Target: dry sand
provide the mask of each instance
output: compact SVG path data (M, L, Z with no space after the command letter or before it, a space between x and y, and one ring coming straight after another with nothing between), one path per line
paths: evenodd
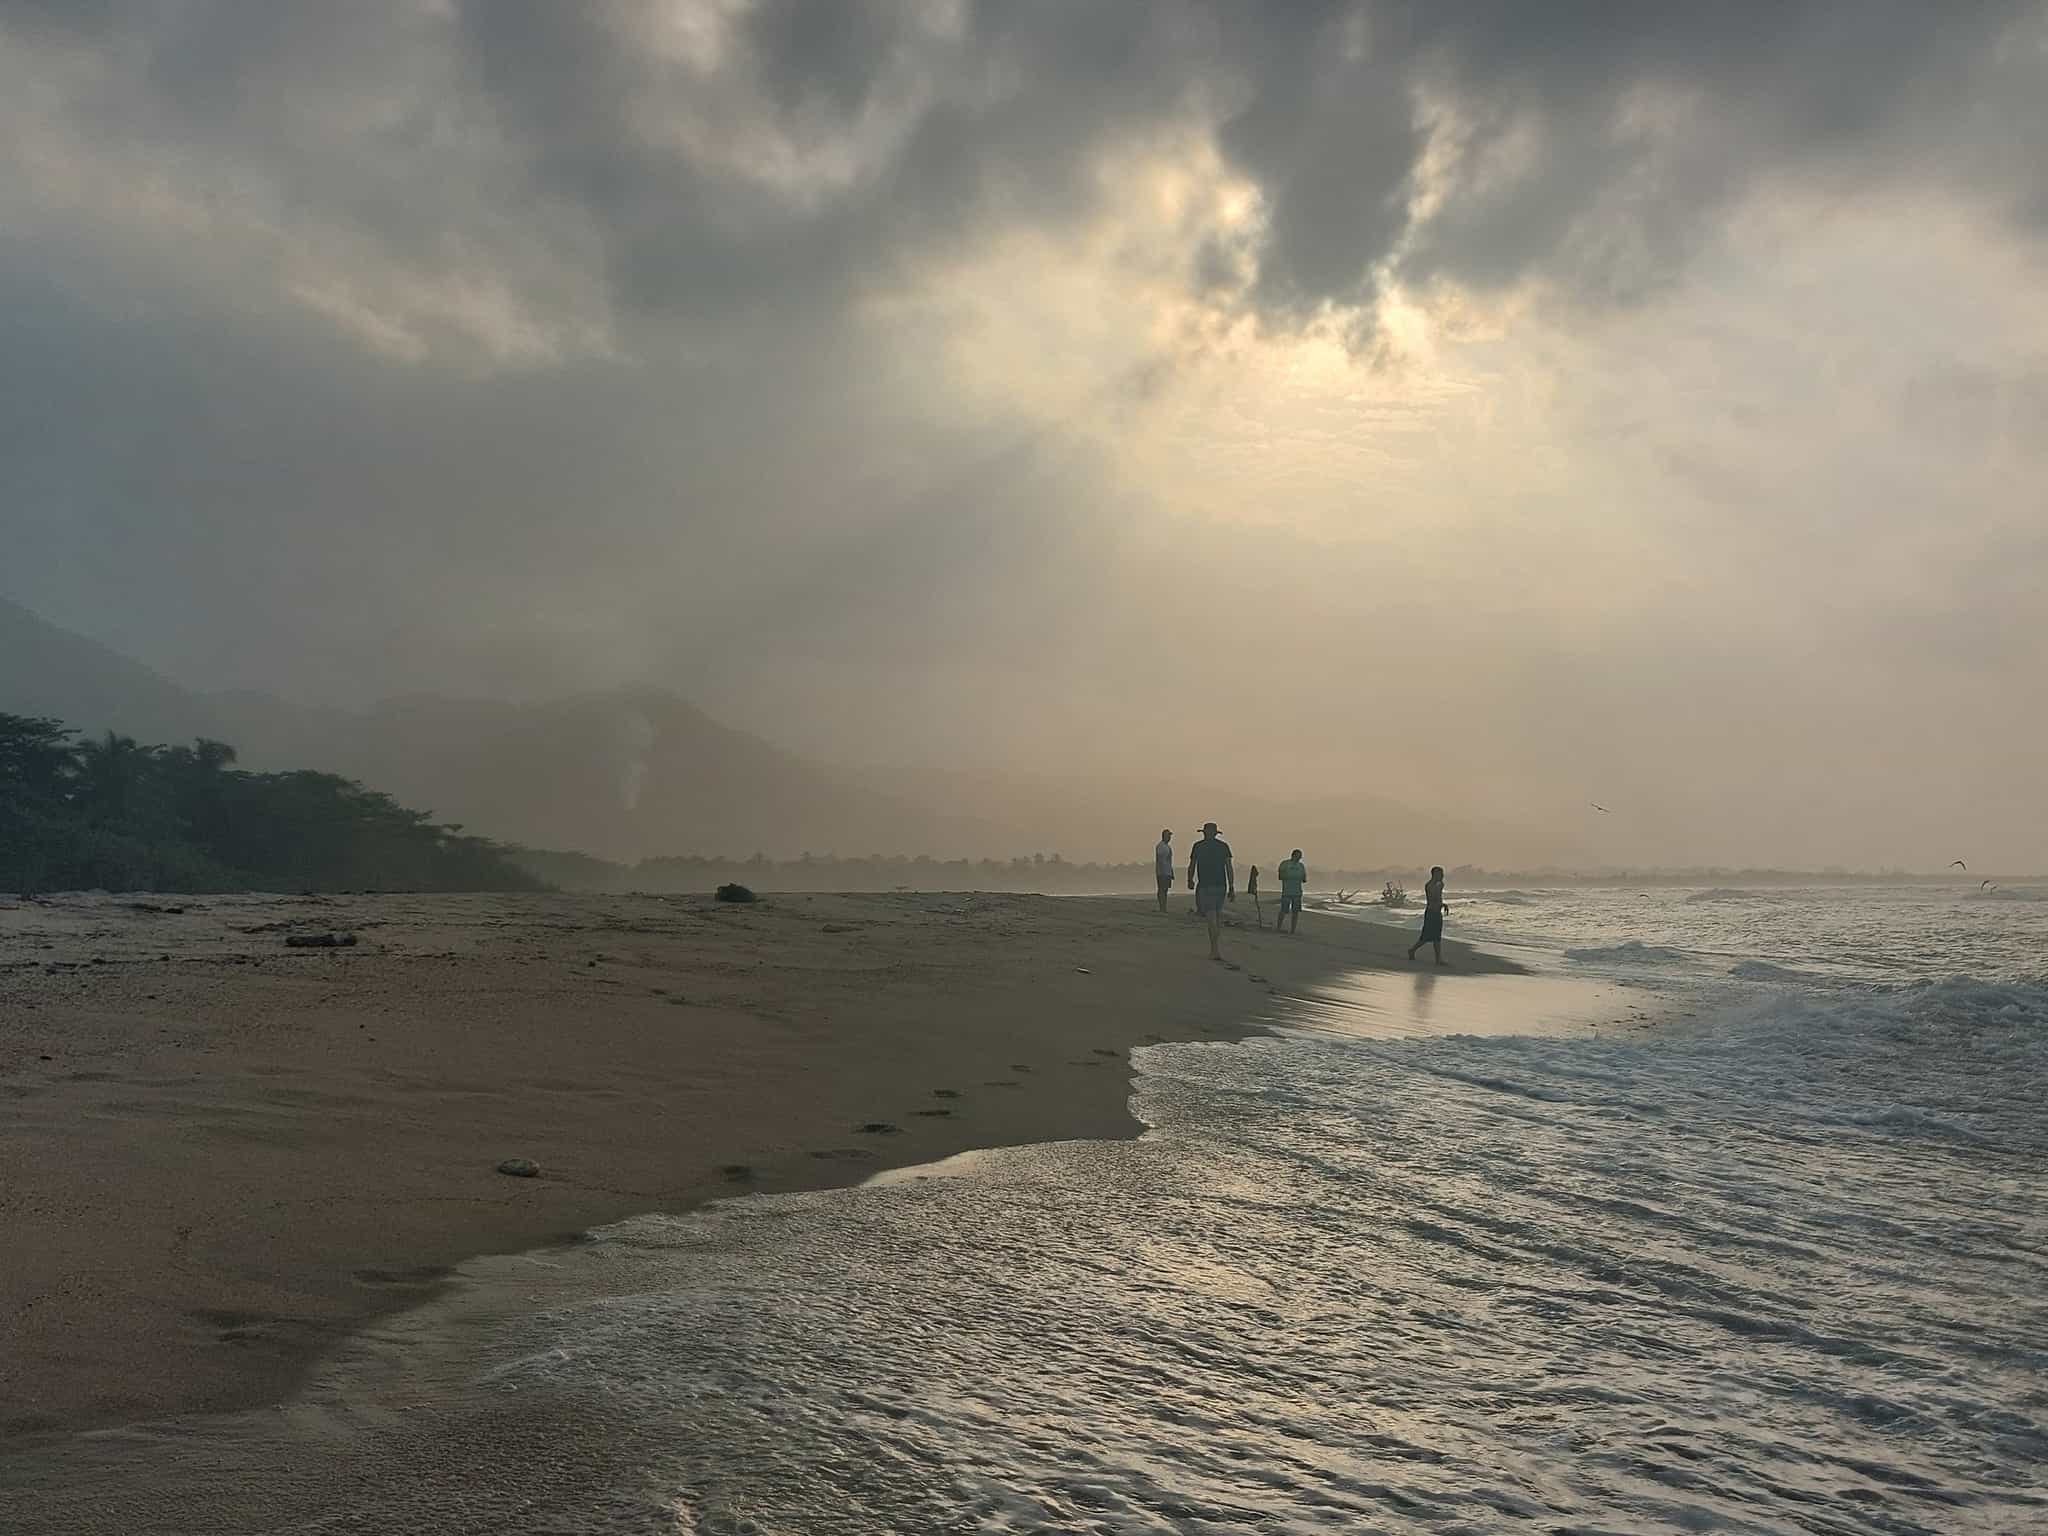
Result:
M1400 966L1408 933L1310 913L1295 939L1235 926L1225 937L1236 971L1212 964L1183 892L1166 918L1147 901L977 894L773 895L750 907L672 896L65 897L0 905L0 1217L8 1238L0 1278L0 1438L22 1437L281 1401L334 1341L376 1314L420 1301L465 1257L534 1248L635 1212L673 1211L734 1192L831 1186L977 1147L1130 1133L1128 1050L1151 1040L1241 1037L1285 1004L1364 966ZM288 932L353 931L353 949L286 948ZM1448 943L1460 975L1515 969ZM533 1158L542 1176L514 1179L495 1170L504 1157Z

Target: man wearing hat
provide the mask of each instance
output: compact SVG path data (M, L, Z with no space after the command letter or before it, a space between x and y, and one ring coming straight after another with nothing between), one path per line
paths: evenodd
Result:
M1212 959L1220 960L1220 922L1225 903L1234 898L1234 872L1230 846L1219 837L1216 823L1212 821L1203 825L1201 838L1192 845L1187 883L1195 893L1195 908L1206 922Z

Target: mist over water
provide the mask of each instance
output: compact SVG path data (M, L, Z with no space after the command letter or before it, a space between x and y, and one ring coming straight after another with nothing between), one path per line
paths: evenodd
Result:
M163 1531L940 1532L1494 1531L2011 1532L2048 1522L2048 985L2020 978L1756 982L1725 974L1673 984L1720 930L1710 924L1606 944L1597 963L1550 955L1555 969L1635 967L1672 1023L1628 1034L1555 1013L1544 1035L1399 1038L1413 977L1368 978L1278 1037L1238 1046L1171 1045L1140 1052L1135 1106L1153 1130L1137 1142L1000 1150L838 1193L739 1199L687 1217L634 1219L569 1250L476 1263L460 1295L380 1327L293 1412L180 1435L101 1438L42 1463L38 1530L97 1530L118 1514ZM1881 893L1853 919L1906 945L1928 904ZM1440 997L1540 996L1545 980L1424 978ZM273 1492L250 1514L251 1478Z

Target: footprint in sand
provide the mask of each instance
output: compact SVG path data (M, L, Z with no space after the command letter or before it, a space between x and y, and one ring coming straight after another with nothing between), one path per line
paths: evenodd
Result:
M1033 1069L1027 1064L1012 1063L1008 1065L1013 1072L1024 1073L1030 1073Z
M1110 1058L1121 1058L1123 1054L1121 1050L1106 1048L1093 1048L1094 1055Z
M809 1155L814 1159L848 1161L873 1160L875 1156L874 1152L858 1148L830 1148L813 1150Z
M1022 1085L1015 1079L1002 1079L1000 1080L984 1080L983 1086L1006 1088L1017 1088Z
M949 1088L938 1088L931 1091L933 1097L948 1099L956 1099L960 1097L959 1091Z
M912 1112L918 1117L941 1118L953 1117L954 1111L950 1108L939 1107L920 1109Z
M735 1183L751 1181L756 1175L750 1165L740 1164L727 1164L720 1167L719 1171L726 1181Z
M901 1128L889 1122L879 1121L872 1121L864 1123L856 1128L857 1134L880 1135L899 1134Z

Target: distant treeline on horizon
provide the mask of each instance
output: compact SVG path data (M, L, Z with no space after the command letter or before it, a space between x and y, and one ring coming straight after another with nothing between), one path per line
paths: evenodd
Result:
M731 881L767 891L859 891L979 889L1071 894L1120 894L1153 891L1152 861L1070 862L1057 852L998 859L940 859L924 855L803 855L794 859L692 855L652 857L630 865L575 852L512 848L507 855L532 875L563 890L602 892L700 892ZM1493 870L1467 863L1447 869L1447 883L1455 889L1498 889L1517 886L1719 886L1811 884L1947 883L1946 877L1898 871L1867 872L1708 868L1665 870ZM1312 890L1357 892L1372 899L1388 881L1419 886L1427 869L1410 866L1323 869L1310 860ZM1240 859L1236 875L1242 888L1251 863ZM1185 872L1185 849L1177 850L1177 869Z
M83 739L56 719L0 713L0 888L28 893L84 889L213 892L249 890L538 890L543 882L507 859L501 847L337 775L308 770L260 773L236 769L234 747L204 738L185 746L148 745L115 733Z

